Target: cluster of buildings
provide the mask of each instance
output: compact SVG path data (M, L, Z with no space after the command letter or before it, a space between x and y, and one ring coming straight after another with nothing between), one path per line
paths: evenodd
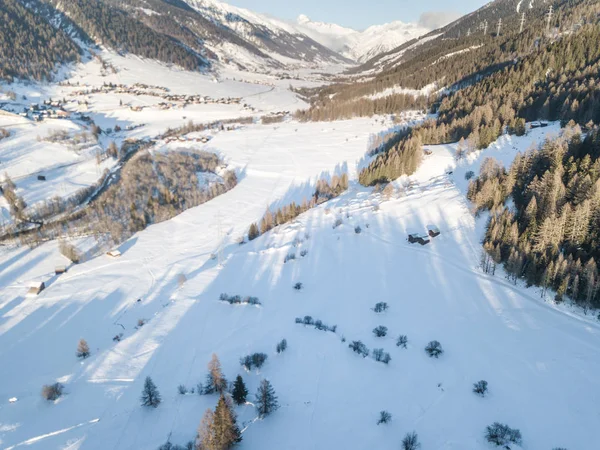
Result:
M429 244L433 238L439 236L441 232L438 227L431 225L427 227L427 233L412 233L408 235L408 241L411 243L418 243L423 246Z
M166 144L167 143L176 142L188 142L207 143L211 140L211 136L202 136L198 138L190 138L186 136L172 136L174 137L169 137L165 139Z
M182 103L184 107L191 104L241 104L241 98L222 98L214 99L209 96L205 96L196 94L191 95L183 94L169 94L166 88L155 86L150 86L138 83L133 85L115 84L110 83L88 89L75 91L70 95L77 96L86 96L94 94L107 93L125 94L130 95L140 96L144 95L162 98L165 102L158 103L161 108L166 109L176 106L173 102Z
M24 111L19 114L20 116L29 118L35 121L41 121L48 118L57 119L68 119L71 117L71 113L63 109L63 103L59 101L46 100L41 104L34 103L25 108Z

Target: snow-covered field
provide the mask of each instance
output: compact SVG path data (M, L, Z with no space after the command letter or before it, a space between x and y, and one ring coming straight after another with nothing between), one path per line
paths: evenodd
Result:
M126 139L153 139L170 128L177 128L191 121L197 124L251 116L257 117L274 112L293 111L308 106L290 90L289 86L313 86L319 84L320 75L312 75L307 69L301 73L304 80L279 80L276 76L235 71L230 68L224 68L219 79L214 75L180 70L133 56L122 56L105 50L99 54L105 62L116 69L116 73L104 69L97 58L61 70L63 83L15 83L8 86L0 86L0 102L10 102L5 92L12 91L17 96L10 109L19 113L34 103L41 104L48 100L65 100L64 107L68 112L85 114L104 130L118 126L124 131L100 136L98 145L88 145L76 149L66 143L50 143L45 140L51 133L64 132L73 135L91 131L90 126L84 122L61 119L48 119L38 122L16 115L0 115L0 128L10 131L10 137L0 141L0 181L7 173L17 186L17 193L23 197L28 205L55 197L66 197L99 181L105 169L110 169L115 163L112 159L96 164L97 150L106 149L112 140L119 146ZM80 94L111 83L132 87L141 80L151 86L148 91L179 95L194 95L210 97L213 101L230 98L240 98L240 103L210 103L185 105L181 102L168 102L159 96L109 92ZM11 222L8 203L0 196L0 222ZM160 102L171 103L173 108L161 109ZM38 175L46 176L47 181L38 181Z
M49 119L43 122L36 122L17 116L0 116L0 127L9 131L11 135L0 142L0 179L4 179L4 175L8 174L17 187L17 191L30 206L38 202L50 199L55 196L68 197L80 189L94 184L100 177L103 171L113 165L112 159L96 164L96 154L100 146L93 141L76 146L61 142L50 142L46 139L53 133L65 132L72 136L89 130L68 120ZM4 198L0 196L0 220L11 221L8 205ZM38 180L39 175L46 177L45 181Z
M166 222L149 227L121 246L121 258L100 256L55 277L54 266L66 263L53 242L31 250L24 248L2 250L0 260L0 448L153 450L168 439L181 445L193 438L204 410L215 405L216 396L178 395L177 385L203 383L211 353L218 353L229 380L241 373L252 394L262 377L271 380L282 408L261 421L250 404L236 410L244 427L242 449L397 449L404 434L415 429L424 449L485 449L484 427L497 420L522 430L525 450L543 450L559 447L582 450L597 449L597 425L600 419L600 325L591 319L559 310L539 299L536 291L509 284L501 275L487 276L477 269L483 223L472 218L465 196L465 171L476 170L485 156L493 156L509 164L515 154L557 129L537 129L523 138L506 137L456 166L452 146L435 146L415 176L396 182L397 191L390 200L356 184L356 168L365 153L369 136L386 127L373 118L331 123L252 125L237 131L216 134L207 146L240 171L240 182L233 190ZM235 243L268 208L310 195L316 179L348 170L351 186L342 196L245 245ZM152 376L164 399L158 409L147 410L138 405L145 376ZM389 366L354 354L347 343L358 338L371 349L381 347L392 355ZM424 232L427 225L437 225L442 234L426 247L409 245L406 240L408 232ZM245 373L238 358L253 352L265 352L270 356L260 372ZM222 293L258 296L261 307L233 306L217 300ZM56 381L66 384L66 395L54 404L41 399L41 386ZM295 324L295 318L309 315L338 328L335 334ZM436 338L446 351L438 360L428 358L422 348ZM82 362L74 353L79 338L87 339L93 355ZM481 399L471 392L472 384L481 379L489 381L490 396ZM49 287L37 297L25 296L29 282L45 280ZM389 425L375 425L380 410L388 410L394 417ZM389 327L389 336L375 339L371 330L379 324ZM370 309L381 300L391 305L388 312L377 315ZM408 349L396 348L395 337L408 335ZM286 337L289 349L278 356L274 346ZM294 262L282 263L290 251L299 254ZM210 257L221 248L223 266ZM305 285L299 293L291 287L298 281ZM139 319L148 320L142 328L136 327ZM188 280L179 287L179 274ZM123 332L121 343L111 340ZM332 228L338 217L343 225Z

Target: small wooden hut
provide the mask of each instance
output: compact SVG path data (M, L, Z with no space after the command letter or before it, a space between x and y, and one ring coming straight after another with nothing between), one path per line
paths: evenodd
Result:
M31 284L27 294L30 295L39 295L45 288L45 283L43 282L36 282Z
M433 238L434 238L440 235L441 232L440 231L438 227L434 226L428 226L428 235Z
M121 252L120 251L115 249L116 250L112 250L108 252L107 253L107 254L109 257L116 258L121 256Z

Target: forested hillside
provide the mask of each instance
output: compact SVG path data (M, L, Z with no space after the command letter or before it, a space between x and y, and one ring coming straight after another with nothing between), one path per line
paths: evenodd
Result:
M471 182L468 196L478 209L491 209L494 213L491 218L484 241L484 247L495 263L503 263L513 280L524 277L529 285L536 284L556 291L556 301L562 301L565 294L586 309L600 307L600 280L597 263L600 256L600 131L596 127L584 139L578 127L570 127L562 138L548 141L539 149L532 149L523 155L518 155L508 171L492 160L488 161L482 168L479 178ZM502 207L509 198L513 201L514 207Z
M498 0L459 20L418 40L414 40L355 69L357 81L344 80L314 93L312 107L303 115L313 120L320 120L323 116L328 120L348 116L348 106L357 101L392 88L414 89L419 90L436 83L438 89L444 87L454 90L474 83L484 77L510 66L531 54L542 51L550 43L568 34L575 33L587 24L596 23L600 9L600 4L592 0L556 0L552 2L536 2L532 9L527 8L522 33L521 28L522 15L516 12L517 1L512 0ZM373 109L364 107L360 109L353 108L352 114L358 116ZM325 115L320 110L343 111L336 116ZM397 110L391 105L382 112L396 114ZM549 22L547 14L552 4L553 12ZM500 35L498 27L501 18Z
M598 24L598 4L592 5L587 2L561 2L569 8L562 17L569 17L568 28L559 34L548 35L541 32L534 50L502 68L442 96L435 105L438 116L402 136L395 145L381 153L360 175L361 184L369 185L393 180L404 174L413 174L421 159L423 144L458 143L458 159L464 152L485 148L505 132L523 136L526 132L526 122L538 119L559 120L568 127L563 136L517 157L508 171L491 159L482 166L480 177L471 182L468 195L477 210L491 210L492 214L485 238L482 266L487 271L492 265L503 263L513 280L524 277L529 285L538 285L555 290L557 302L568 296L586 309L600 307L598 261L600 244L600 135L597 125L600 121L600 94L598 86L600 69L600 28ZM577 10L580 14L580 21L574 21ZM513 205L504 207L510 199ZM514 42L523 42L519 36Z
M0 77L7 79L14 77L39 79L48 78L56 65L74 60L74 55L97 45L125 54L130 54L175 65L191 71L208 69L216 62L235 66L239 69L264 72L276 69L285 69L288 63L295 61L307 64L348 62L345 58L281 22L219 2L192 0L74 0L66 2L61 0L1 0L0 11L3 19L0 25L0 48L2 55L0 62Z
M68 2L57 0L43 0L68 16L72 21L76 23L97 43L116 50L128 53L133 53L146 58L156 59L163 62L175 64L189 70L195 70L207 63L200 56L187 49L172 37L156 31L132 17L113 5L97 0L72 0Z
M598 90L597 85L600 62L600 29L595 23L582 26L577 32L566 35L514 64L468 87L444 96L438 108L439 117L416 128L399 144L387 152L378 156L361 174L361 183L369 185L382 181L392 180L406 173L410 174L401 163L410 156L403 154L403 149L409 141L415 145L456 142L463 139L465 148L485 148L505 130L519 135L525 132L525 120L540 118L568 121L573 120L583 125L591 121L597 123L600 119Z
M0 80L10 80L15 77L19 78L30 77L37 80L48 79L51 75L57 63L75 61L79 56L79 49L69 38L65 33L54 28L42 18L25 7L17 0L0 0Z

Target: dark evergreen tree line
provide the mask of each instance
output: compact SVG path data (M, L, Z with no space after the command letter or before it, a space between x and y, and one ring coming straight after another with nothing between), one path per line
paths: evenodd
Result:
M365 98L352 98L342 102L342 100L317 102L312 105L308 110L300 110L295 114L295 118L301 121L331 121L345 119L349 119L355 117L369 117L375 115L381 115L395 113L407 110L422 110L426 108L428 103L426 96L415 96L411 94L393 94L375 99Z
M360 174L359 181L365 185L373 185L379 182L392 180L404 174L411 175L420 163L422 145L448 143L463 140L466 147L471 150L484 148L494 141L505 131L519 135L525 133L525 120L536 118L560 119L564 122L575 120L588 127L592 125L589 121L600 120L600 96L597 84L600 65L600 27L591 24L582 27L576 32L562 38L499 72L483 79L473 85L447 95L439 102L437 120L431 120L411 130L392 148L381 154Z
M188 70L196 70L205 64L204 59L175 39L151 28L114 5L107 4L107 2L98 0L72 0L65 2L58 0L42 0L46 3L59 9L75 23L90 37L97 43L119 51L135 54L139 56L177 65Z
M38 80L50 79L56 64L74 61L79 58L79 48L69 38L66 34L52 26L41 17L26 7L17 0L0 0L0 80L12 81L13 78L32 78Z

